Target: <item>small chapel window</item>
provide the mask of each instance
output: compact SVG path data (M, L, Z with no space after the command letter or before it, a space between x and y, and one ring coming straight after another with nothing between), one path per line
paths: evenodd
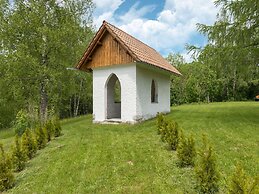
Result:
M152 80L151 87L151 103L158 103L158 99L157 86L155 80Z

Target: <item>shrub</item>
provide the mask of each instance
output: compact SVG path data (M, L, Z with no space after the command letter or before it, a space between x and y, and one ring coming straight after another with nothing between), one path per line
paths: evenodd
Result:
M176 122L171 121L171 122L167 123L169 124L165 126L165 136L164 138L165 140L168 144L172 150L176 150L178 145L179 139L179 130L178 123Z
M3 145L1 143L0 146L0 152L1 150L0 159L0 191L2 191L6 190L10 188L14 185L14 176L12 172L11 160L10 159L5 153L3 149Z
M178 163L180 167L193 166L194 166L194 162L196 154L195 145L195 144L194 140L192 136L186 138L181 130L180 138L179 136L179 141L178 145L177 150Z
M231 194L247 194L258 193L258 180L254 180L246 175L243 169L240 164L237 164L235 168L235 171L232 176L230 182L228 189L228 193ZM256 190L257 188L257 192Z
M46 130L47 138L48 143L50 141L51 141L53 135L54 129L54 128L53 124L51 120L48 120L45 124L44 128L45 127L44 131L45 130Z
M27 128L22 136L22 142L21 140L22 145L22 149L23 151L29 159L33 158L34 154L35 155L37 151L37 144L35 140L35 138L30 129Z
M165 123L162 127L161 125L160 132L162 142L166 142L167 132L168 134L167 130L168 132L168 126L167 128L168 123L166 120Z
M17 114L15 119L13 127L15 131L15 133L19 135L20 137L23 134L27 127L28 129L29 125L29 119L28 115L25 111L21 110L17 113Z
M43 128L39 126L39 127L36 128L36 140L38 149L41 149L45 147L47 142L47 137L46 128Z
M12 148L12 162L14 170L18 172L22 171L25 167L25 165L27 158L26 154L24 152L21 147L21 143L19 138L17 134L15 138L15 143L13 147Z
M156 115L157 119L157 133L160 134L161 134L162 128L166 125L166 121L163 113L157 113L157 117Z
M216 162L216 158L212 148L209 144L208 146L207 138L203 135L203 144L202 148L199 153L199 159L195 169L196 179L197 183L196 184L196 189L197 189L199 193L217 193L219 189L218 180L219 182L219 174L217 170Z
M55 117L52 122L53 122L54 133L54 137L59 137L61 134L62 129L60 123L59 119L56 117Z

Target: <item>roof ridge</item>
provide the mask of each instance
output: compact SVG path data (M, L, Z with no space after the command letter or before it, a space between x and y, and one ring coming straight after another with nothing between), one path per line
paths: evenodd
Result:
M114 36L116 36L117 39L119 39L120 43L125 46L127 50L131 52L130 55L133 55L131 56L137 60L140 60L138 56L131 50L133 49L130 49L128 45L125 44L123 40L121 40L121 39L117 34L117 33L112 30L109 26L110 25L117 29L119 28L117 28L104 20L103 23L107 30L111 30ZM123 31L121 31L124 33L127 33Z
M124 31L110 23L104 20L103 23L105 23L112 26L113 27L122 32L128 35L132 38L139 42L140 42L148 47L153 50L157 52L158 53L155 49L145 43L140 40L136 38L130 34Z

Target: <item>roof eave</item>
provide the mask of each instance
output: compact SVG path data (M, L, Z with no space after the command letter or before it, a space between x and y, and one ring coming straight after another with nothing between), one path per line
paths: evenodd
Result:
M173 74L177 76L182 76L182 75L179 71L175 72L175 71L160 67L154 64L143 61L135 61L139 63L144 63L152 66L156 68L158 68L162 70L171 73L169 74Z

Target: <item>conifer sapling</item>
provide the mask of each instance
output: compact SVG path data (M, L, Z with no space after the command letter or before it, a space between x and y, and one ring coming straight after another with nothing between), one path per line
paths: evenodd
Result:
M23 151L29 159L33 158L34 154L35 155L37 151L37 144L33 134L32 134L31 130L27 128L22 136L21 145L22 143L22 149Z
M62 129L60 123L59 119L58 119L56 116L53 120L54 135L54 137L59 137L61 134Z
M216 158L212 148L209 144L208 146L207 138L203 135L203 144L202 148L199 153L199 159L195 166L196 182L197 182L196 187L199 193L217 193L219 190L219 175L216 164Z
M195 159L196 155L195 143L193 137L191 136L186 138L182 130L179 137L179 141L178 145L177 150L178 163L180 167L194 166Z
M45 147L47 142L47 139L46 128L43 128L39 126L38 128L37 126L36 133L36 138L38 149L41 149Z
M157 113L157 133L160 134L161 134L162 128L165 126L166 122L165 118L163 114L164 113Z
M27 157L23 150L22 150L20 138L19 138L17 134L15 138L15 143L13 147L12 148L12 162L14 170L18 172L22 171L25 167L25 162L26 164Z
M14 176L12 172L12 166L10 158L7 155L4 151L3 146L4 145L0 144L0 178L0 191L2 191L6 190L10 188L14 185Z
M254 180L246 175L243 168L242 168L240 164L237 164L235 168L235 171L232 176L230 182L228 189L229 194L245 194L254 193L258 193L259 189L258 186L259 188L258 180Z

